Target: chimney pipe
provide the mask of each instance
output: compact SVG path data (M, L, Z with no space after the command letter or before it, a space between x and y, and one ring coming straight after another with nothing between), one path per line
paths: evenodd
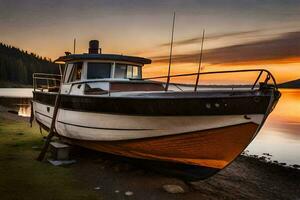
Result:
M101 53L101 48L99 48L99 41L97 40L91 40L89 43L89 54L99 54L99 49L100 51L100 55Z

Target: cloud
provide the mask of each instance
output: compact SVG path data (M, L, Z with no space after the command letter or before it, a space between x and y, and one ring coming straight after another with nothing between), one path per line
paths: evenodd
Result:
M275 38L269 39L248 43L241 44L207 50L203 52L204 62L212 64L223 64L245 62L261 61L272 60L285 59L295 57L300 57L300 31L295 31L282 34ZM199 56L199 52L190 52L192 53L178 55L174 55L172 59L174 62L183 63L191 63L196 62ZM168 56L161 56L157 57L152 58L154 62L168 62Z
M252 34L256 34L264 30L251 30L249 31L232 32L220 34L213 34L205 36L205 40L213 40L222 39L228 37L237 37L244 36ZM177 45L187 45L196 43L200 43L202 39L202 35L201 37L195 37L187 39L176 41L172 44L179 46ZM170 46L170 42L161 44L162 47L166 46Z

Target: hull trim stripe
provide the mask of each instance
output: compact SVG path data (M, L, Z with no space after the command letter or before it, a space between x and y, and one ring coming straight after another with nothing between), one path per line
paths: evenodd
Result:
M65 122L61 121L56 121L59 123L67 125L79 127L84 128L96 129L107 130L112 130L127 131L140 131L155 130L153 129L126 129L110 128L98 127L94 127L79 125ZM41 115L50 119L51 119L53 118L49 116L37 111L34 111L37 113Z

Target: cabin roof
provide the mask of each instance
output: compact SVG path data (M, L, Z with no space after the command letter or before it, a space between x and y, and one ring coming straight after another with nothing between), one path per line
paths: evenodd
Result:
M63 56L62 56L55 60L55 62L67 62L75 60L110 60L119 61L136 63L141 64L151 64L152 61L149 59L141 57L130 56L113 54L69 54L71 55Z

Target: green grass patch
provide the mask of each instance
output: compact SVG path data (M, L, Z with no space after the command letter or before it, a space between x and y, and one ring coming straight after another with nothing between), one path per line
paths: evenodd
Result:
M40 162L36 161L39 151L35 148L43 145L42 138L37 126L30 128L28 123L8 120L0 118L0 200L11 199L42 199L44 200L53 199L57 200L62 199L99 199L99 193L96 193L92 188L88 188L74 176L72 167L56 167L46 162Z

